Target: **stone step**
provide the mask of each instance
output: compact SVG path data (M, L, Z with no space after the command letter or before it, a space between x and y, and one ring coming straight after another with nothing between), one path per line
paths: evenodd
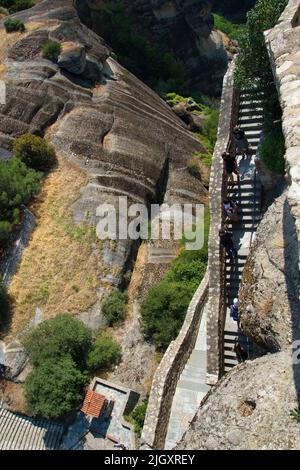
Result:
M254 100L259 99L263 99L264 95L264 92L261 90L250 90L246 91L242 91L240 94L240 101L245 100L243 99Z
M225 365L233 367L238 364L238 362L237 358L224 358Z
M254 137L250 138L247 138L249 144L254 147L257 147L260 141L260 138L258 137Z
M246 102L242 102L242 108L241 106L239 112L239 116L250 115L248 116L256 115L264 117L264 109L262 105L262 102L258 103L252 102L253 104L253 106L249 106L247 107L244 103Z
M247 139L249 142L252 139L258 140L259 142L262 133L262 129L247 129L245 130Z
M261 114L249 114L251 113L244 115L240 115L238 119L238 123L239 125L251 123L261 124L261 125L263 124L264 116Z

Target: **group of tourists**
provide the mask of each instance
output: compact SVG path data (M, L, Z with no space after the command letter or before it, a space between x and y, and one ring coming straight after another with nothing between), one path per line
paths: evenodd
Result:
M240 172L237 160L236 155L241 155L241 160L243 160L249 156L249 144L244 131L238 126L234 126L233 133L235 148L235 156L232 152L224 152L222 156L225 171L228 178L228 185L234 186L235 182L234 175L236 175L238 184L240 181ZM227 198L222 202L222 207L224 215L224 223L219 232L221 246L225 249L230 261L230 265L234 263L238 256L237 245L232 231L228 227L228 222L236 223L240 221L237 212L238 206L232 198ZM230 308L231 317L239 324L239 316L238 312L239 306L239 300L235 298Z

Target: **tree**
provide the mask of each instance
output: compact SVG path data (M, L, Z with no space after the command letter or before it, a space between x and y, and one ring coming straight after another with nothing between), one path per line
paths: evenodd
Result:
M40 416L49 419L57 419L61 418L72 410L82 398L83 389L87 382L87 378L76 366L73 360L69 356L64 357L48 359L33 370L28 376L25 383L25 396L28 408L30 413L35 416Z
M118 291L112 291L106 298L103 303L102 307L102 311L105 316L107 320L109 325L111 326L124 320L126 316L126 303L128 298L127 293L123 293Z
M38 171L42 171L42 172L50 170L54 166L56 162L56 156L54 147L46 142L45 140L40 137L30 134L24 134L16 139L13 146L13 152L14 156L22 161L29 167Z
M20 223L20 217L21 213L20 209L22 204L26 204L29 202L33 195L37 193L40 187L39 182L41 174L33 170L27 168L26 165L16 158L14 158L7 162L0 162L0 239L2 243L6 242L15 224Z
M25 31L25 27L24 23L21 20L14 18L8 18L4 23L5 29L7 33L18 32L16 31L23 32Z
M235 75L235 81L240 88L251 88L255 83L262 87L267 91L270 84L273 83L273 78L263 32L274 27L287 4L289 0L258 0L255 6L248 14L246 29L239 37L239 54L237 60L237 65Z
M30 356L31 362L36 366L42 365L47 359L56 360L65 356L69 356L79 368L84 369L86 357L91 347L92 339L90 330L80 321L67 314L62 314L44 322L37 326L24 340L24 345Z
M118 343L112 340L105 332L101 332L96 339L94 344L88 356L87 361L87 366L89 370L94 371L105 368L111 366L119 361L121 357L121 349Z

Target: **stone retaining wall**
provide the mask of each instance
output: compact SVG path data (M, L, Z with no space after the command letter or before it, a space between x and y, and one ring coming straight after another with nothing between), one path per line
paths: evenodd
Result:
M214 150L210 180L210 209L211 219L209 239L209 288L208 307L207 330L207 349L208 353L207 362L207 383L211 385L215 384L222 374L223 360L222 356L223 352L223 334L226 315L225 294L225 262L223 250L220 250L219 229L223 222L222 201L226 194L226 179L223 167L222 153L227 149L235 151L232 145L232 130L233 126L237 121L239 105L239 93L234 88L234 76L235 60L230 65L227 73L224 77L217 142Z
M189 306L185 320L177 339L170 344L154 376L144 425L141 440L141 449L145 450L156 449L163 449L167 432L173 398L179 378L192 351L195 345L202 316L208 293L208 274L206 274L195 294Z
M277 25L272 29L265 32L265 37L278 92L283 113L282 122L286 145L286 177L289 183L288 200L290 209L294 218L299 242L300 244L300 25L300 5L299 0L290 0Z

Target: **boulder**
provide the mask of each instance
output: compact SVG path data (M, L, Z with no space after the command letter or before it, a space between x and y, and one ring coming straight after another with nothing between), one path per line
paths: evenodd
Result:
M72 74L78 75L82 74L85 69L86 65L86 51L84 45L72 42L63 42L62 45L62 50L60 55L58 59L58 66Z
M293 341L300 339L300 308L298 294L299 273L298 268L298 259L299 255L295 222L290 212L286 190L273 202L265 214L258 228L255 241L251 249L250 254L244 270L239 294L240 304L240 316L241 326L245 334L250 337L259 345L272 352L278 351L292 344Z
M28 355L25 350L23 346L17 341L13 341L13 342L7 345L5 349L5 366L9 368L8 371L8 377L12 379L16 378L23 370L26 365L28 361Z
M189 428L175 450L288 450L300 448L300 442L299 423L291 416L291 412L299 407L298 396L300 389L300 361L295 365L291 351L285 351L275 354L269 354L261 358L238 365L215 386L201 405Z

